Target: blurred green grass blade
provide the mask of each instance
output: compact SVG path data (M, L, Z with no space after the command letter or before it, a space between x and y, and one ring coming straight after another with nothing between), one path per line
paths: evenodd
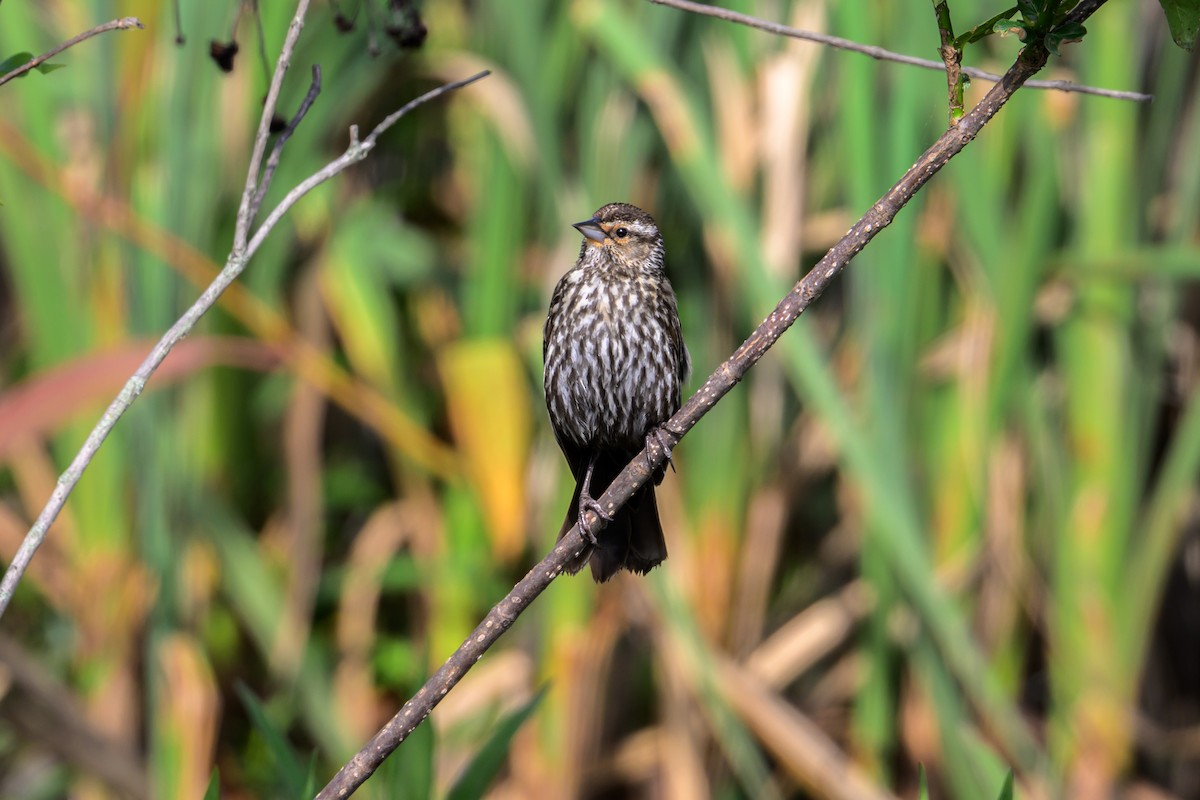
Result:
M903 509L905 504L892 498L897 487L881 482L867 487L875 494L872 513L882 516L866 529L871 536L870 545L881 549L893 573L937 644L943 660L963 691L968 695L986 720L986 724L1023 768L1032 770L1036 766L1038 749L1031 734L982 657L967 629L961 613L943 594L932 574L918 523L908 515L896 514L885 524L886 508ZM863 469L863 476L873 476L873 471ZM869 456L865 453L857 456L864 459Z
M1123 650L1120 627L1127 566L1148 432L1138 428L1139 406L1147 405L1146 388L1138 379L1134 341L1138 297L1128 284L1095 278L1079 285L1076 302L1055 336L1056 355L1063 379L1066 440L1071 456L1071 493L1054 558L1049 650L1057 656L1048 662L1051 688L1050 749L1071 782L1075 772L1117 774L1132 737L1126 698L1134 695L1140 656ZM1135 163L1110 155L1123 150L1136 131L1138 110L1127 104L1083 104L1081 137L1073 144L1089 163L1104 167L1083 171L1078 182L1078 220L1070 246L1081 262L1134 247L1140 222L1129 213L1128 198L1136 196ZM1088 49L1082 63L1081 80L1095 85L1120 85L1136 46L1127 34L1135 19L1133 7L1117 5L1089 21Z
M995 754L989 744L980 739L968 718L968 709L963 703L960 693L954 689L952 677L943 665L938 649L928 637L922 636L909 651L914 657L911 664L922 687L931 699L937 715L943 767L953 797L987 797L1000 779L1007 765Z
M0 240L3 244L6 281L15 295L13 308L20 309L25 354L30 369L50 366L77 354L95 333L91 289L95 282L94 270L102 252L93 239L85 245L82 237L45 235L47 231L79 231L77 216L51 191L41 186L8 160L0 158L0 201L6 204L0 218ZM96 88L91 81L112 81L111 72L95 50L84 47L71 52L74 62L84 68L72 71L71 80L14 81L1 88L6 120L14 123L37 150L56 163L65 160L62 111ZM31 32L42 31L41 10L31 5L10 3L3 8L0 26L0 52L23 51L35 44L29 41Z
M498 722L488 740L467 765L447 794L445 800L472 800L483 797L504 764L513 738L538 707L546 693L548 685L544 684L527 703L507 715Z
M492 569L491 547L478 497L470 487L457 485L446 487L442 500L444 517L444 550L433 569L426 569L423 575L426 590L433 599L429 653L440 662L442 654L452 653L477 624L481 597L500 596L503 592Z
M1165 231L1167 241L1185 249L1194 242L1195 221L1200 215L1200 148L1179 145L1177 141L1181 131L1200 131L1200 83L1189 79L1188 57L1172 48L1166 48L1160 55L1163 61L1156 73L1158 81L1155 87L1156 102L1151 105L1145 143L1139 145L1139 157L1150 164L1151 174L1162 179L1141 181L1149 228ZM1198 260L1193 246L1190 263L1194 271ZM1163 194L1163 183L1173 187L1173 191ZM1179 109L1187 109L1187 117L1180 119ZM1171 197L1169 204L1160 204L1163 197Z
M991 213L990 218L979 220L975 230L990 226L992 233L987 240L993 245L991 250L980 255L989 266L997 318L1004 323L995 325L996 353L991 373L994 386L988 392L987 431L995 431L1006 418L1014 393L1022 387L1016 380L1021 360L1029 357L1029 345L1034 333L1034 309L1036 294L1043 281L1047 263L1055 242L1055 225L1059 188L1055 177L1058 169L1053 149L1031 141L1028 169L1019 177L1007 171L1002 182L985 188L977 183L968 190L969 170L961 170L964 177L963 190L975 199L966 205L978 212ZM1007 212L996 203L982 202L978 196L1003 198L1013 194L1014 184L1022 187L1014 209ZM1019 237L1005 235L1004 230L1021 230ZM997 218L1010 220L996 225Z
M244 684L237 682L235 689L255 729L263 738L272 759L276 781L276 785L284 796L298 798L305 788L304 767L283 732L274 724L258 699Z
M1069 253L1061 257L1056 266L1063 278L1079 284L1100 277L1131 281L1166 280L1194 281L1200 278L1200 258L1193 249L1178 245L1150 246L1087 258L1086 262Z
M529 191L526 178L528 167L521 154L506 146L506 141L499 132L480 119L472 119L463 125L470 162L466 174L473 183L469 190L479 198L468 210L466 224L467 274L460 284L462 320L467 336L504 338L513 328L517 317L518 283L512 276L519 271L527 228ZM511 122L511 127L525 130L528 126L523 106L507 107L504 113L522 116L521 123Z
M1197 476L1200 472L1200 391L1193 391L1167 451L1161 470L1142 517L1138 546L1132 551L1123 592L1124 598L1122 628L1124 642L1123 651L1139 659L1144 658L1163 588L1163 578L1176 552L1179 538L1183 530L1187 506L1195 490Z
M215 547L222 570L222 590L258 652L266 660L273 656L279 620L283 612L284 594L281 578L269 567L253 536L231 511L209 502L196 515L205 522L205 529ZM282 676L294 684L297 706L304 719L305 729L326 753L340 757L348 743L343 740L335 709L325 700L333 695L331 657L316 641L310 640L305 643L296 673Z
M862 432L865 445L875 454L874 468L879 478L897 489L892 496L907 506L889 508L887 514L870 512L861 556L862 574L879 595L863 633L864 679L854 699L853 732L858 745L870 759L869 768L885 782L890 782L891 753L898 731L894 723L898 702L894 675L899 659L888 632L890 614L900 599L885 551L870 544L886 534L891 514L918 518L908 464L912 457L916 429L910 422L920 321L918 297L928 282L914 279L915 248L889 246L892 241L912 241L924 195L901 214L844 276L849 286L850 337L863 354L863 368L857 391L864 406ZM896 73L884 107L873 93L843 89L839 107L839 128L848 132L843 161L849 208L868 208L897 175L902 174L921 150L914 137L924 105L911 73ZM880 27L873 15L864 15L843 4L835 11L839 32L852 39L876 41ZM878 85L881 69L877 61L850 58L840 65L839 79L843 87ZM885 113L893 120L888 137L875 136L875 120ZM916 15L904 15L889 33L894 36L912 27Z
M385 800L428 800L434 795L436 738L433 724L428 720L412 731L402 744L382 765L364 786L365 790L373 792L372 796Z
M616 198L633 198L644 188L636 167L653 159L657 133L645 115L637 113L638 103L610 71L595 69L584 74L579 91L578 119L580 158L579 170L589 195L603 203Z
M209 782L204 795L204 800L220 800L220 781L219 770L215 765L211 773Z
M1021 381L1032 389L1026 393L1020 408L1020 419L1030 441L1032 481L1043 489L1033 498L1036 504L1031 519L1032 529L1059 530L1066 513L1067 498L1069 493L1068 455L1055 409L1057 387L1044 380L1036 381L1031 367ZM1043 546L1050 547L1053 543L1047 542Z
M926 772L923 764L918 764L918 800L930 800L929 795Z
M262 653L270 652L273 635L284 601L279 579L270 572L251 534L244 529L232 513L219 511L214 506L207 517L212 522L208 532L216 548L223 572L223 587L247 631Z
M894 722L898 707L894 672L897 664L889 630L889 618L900 600L884 554L878 548L864 547L860 556L861 574L879 598L872 613L867 616L860 634L860 644L863 662L861 683L853 697L853 714L851 729L855 744L868 771L883 783L890 783L891 767L891 750L896 734ZM877 526L875 521L867 521L868 532ZM876 532L868 534L874 540L881 535Z
M527 110L539 153L561 153L569 135L562 125L560 115L564 100L563 89L576 84L578 75L586 69L586 52L577 46L570 32L569 15L562 12L558 0L526 0L521 8L524 13L516 13L502 4L485 4L478 10L484 26L493 31L498 58L508 63L513 78L522 88L528 103ZM555 225L561 222L554 200L561 194L565 181L562 159L543 157L525 178L537 182L537 190L529 195L531 208L524 209L526 226L535 211L543 224ZM543 80L545 75L554 75L556 80ZM586 100L578 103L581 110L587 106ZM581 153L592 152L586 148L580 148Z
M684 440L679 447L680 459L679 480L686 484L689 501L688 515L695 520L698 529L728 526L733 531L740 531L741 523L740 510L744 508L746 496L750 489L749 475L740 481L730 474L730 464L750 464L751 453L746 432L748 413L748 392L733 392L706 415L703 442ZM705 458L702 453L722 453L722 458ZM688 456L695 451L698 457Z
M1007 774L997 800L1013 800L1014 796L1014 773L1010 770Z
M310 757L303 787L297 797L297 800L307 800L315 796L319 786L318 781L318 755L315 750Z
M390 594L416 590L424 586L425 576L423 568L410 554L404 553L389 560L378 579L381 591ZM327 604L334 604L346 589L347 568L342 564L322 570L317 596L318 603Z
M664 623L670 630L670 637L684 646L688 652L687 662L692 671L704 713L709 719L709 728L738 782L748 797L767 799L776 796L770 781L770 771L763 754L751 734L723 697L717 685L716 669L691 608L677 590L672 582L659 571L650 576L651 588L657 603L664 613Z
M403 348L402 325L394 294L420 284L430 276L435 260L433 245L422 231L397 219L394 210L377 201L364 200L347 209L347 218L332 236L320 275L320 284L331 316L354 371L366 378L389 395L411 401L404 390L405 382L401 377L411 371ZM405 409L417 412L413 402L406 402Z

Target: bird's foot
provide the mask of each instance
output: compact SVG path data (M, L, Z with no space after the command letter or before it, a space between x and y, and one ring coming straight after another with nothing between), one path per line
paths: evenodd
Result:
M612 514L606 511L600 503L590 493L591 482L596 460L595 453L590 459L580 491L578 514L579 525L583 538L593 545L597 545L597 537L585 523L585 512L589 510L593 511L601 523L601 528L613 520Z
M653 445L657 445L664 453L666 462L674 472L675 468L672 459L672 452L674 445L678 443L682 435L667 424L651 429L646 435L646 442L645 449L648 469L653 470L653 464L651 458Z
M585 511L592 511L604 525L613 521L613 515L605 510L599 501L586 492L581 492L578 509L578 515L579 525L582 537L592 545L598 545L597 537L585 523Z

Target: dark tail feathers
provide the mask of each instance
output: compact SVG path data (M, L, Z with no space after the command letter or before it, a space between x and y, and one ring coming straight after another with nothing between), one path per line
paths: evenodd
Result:
M623 568L643 575L667 558L667 550L658 514L653 484L648 483L636 492L628 503L616 512L612 521L597 534L598 542L596 546L585 544L582 551L564 567L568 573L575 574L590 562L593 579L598 583L607 581ZM602 455L596 464L590 489L593 497L599 497L625 465L626 461L616 464L616 460ZM578 480L558 538L562 538L578 521L578 506L581 487Z

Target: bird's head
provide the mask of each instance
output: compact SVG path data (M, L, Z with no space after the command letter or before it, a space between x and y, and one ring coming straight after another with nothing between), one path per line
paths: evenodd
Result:
M662 239L656 224L651 216L641 209L629 204L615 203L603 206L588 220L573 225L585 237L581 250L580 258L585 265L608 266L635 272L661 270L663 258Z

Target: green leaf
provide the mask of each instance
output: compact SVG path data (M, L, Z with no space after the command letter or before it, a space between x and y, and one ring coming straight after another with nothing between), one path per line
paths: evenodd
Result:
M1036 26L1040 13L1040 4L1032 0L1017 0L1017 5L1024 21L1030 27Z
M992 17L962 34L954 40L955 46L961 49L965 46L976 42L995 32L997 23L1011 18L1019 10L1016 5Z
M1054 30L1045 37L1045 44L1048 50L1055 55L1059 55L1059 45L1081 41L1086 33L1086 28L1078 23L1069 23Z
M1014 796L1014 779L1012 770L1009 770L997 800L1013 800Z
M1167 20L1174 41L1181 48L1190 52L1193 48L1200 30L1200 0L1159 0Z
M543 686L528 703L499 722L490 738L467 766L446 796L446 800L472 800L483 796L504 762L512 739L543 698L547 687Z
M310 758L307 772L304 784L298 796L298 800L307 800L315 796L318 790L317 775L318 761L315 749Z
M23 52L12 55L0 62L0 75L5 75L21 66L34 58L34 54L27 52Z
M219 770L214 766L210 776L210 781L206 789L204 796L204 800L220 800L220 787Z
M929 800L929 796L926 773L923 764L919 764L919 773L918 777L919 781L918 788L918 800Z
M1054 29L1053 33L1062 37L1062 41L1067 42L1080 41L1086 34L1086 29L1083 25L1073 22L1061 25Z
M237 694L245 707L254 727L263 738L272 756L276 774L282 787L282 793L289 797L299 797L305 788L301 777L305 772L298 758L283 733L270 719L261 703L245 685L239 683L236 687Z
M22 66L30 61L35 57L34 54L27 52L20 52L9 57L0 62L0 76L5 75ZM47 74L67 66L64 64L59 64L47 62L41 64L33 69L43 74Z
M1003 20L996 23L994 27L994 32L998 34L1002 38L1012 35L1016 35L1019 40L1023 42L1027 39L1027 30L1026 23L1008 20Z

